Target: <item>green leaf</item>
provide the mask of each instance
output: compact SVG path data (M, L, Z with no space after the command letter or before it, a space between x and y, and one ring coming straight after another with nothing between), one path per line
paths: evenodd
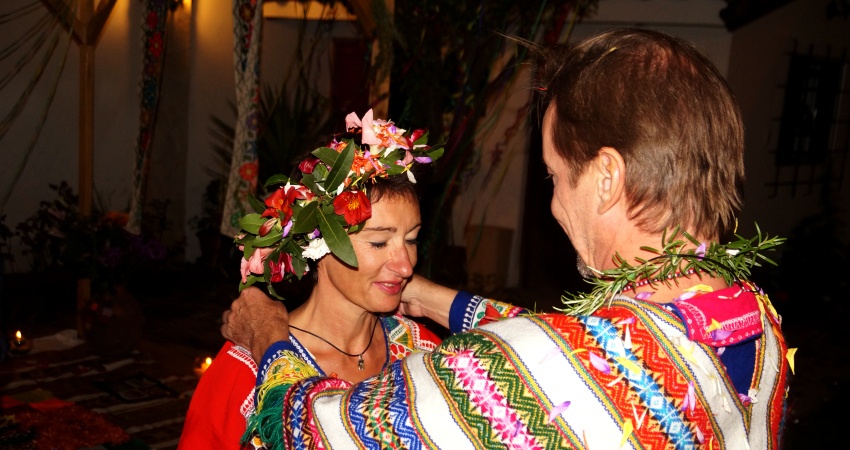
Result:
M316 182L316 179L311 175L306 175L301 179L301 183L309 188L315 195L320 196L325 194L319 187Z
M325 190L330 193L335 191L344 181L348 176L354 157L354 153L355 145L353 140L349 140L348 144L341 153L333 165L326 182L324 184Z
M423 145L427 144L429 133L430 132L426 131L412 144L417 145Z
M249 203L253 210L257 212L257 213L261 213L265 211L266 207L265 203L261 200L252 195L249 195L248 198Z
M282 235L281 232L271 232L265 236L255 238L253 242L253 247L269 247L273 245L282 239Z
M278 294L273 287L272 283L267 283L266 288L267 286L268 293L273 297L279 300L284 301L285 301L285 298Z
M246 242L243 249L243 257L247 260L249 260L255 249L253 245L253 240L249 241L251 242Z
M259 278L253 275L249 275L245 283L240 283L239 288L239 292L241 292L244 288L249 287L256 283L256 281L261 280L261 278Z
M277 174L272 176L265 182L264 187L268 188L268 187L276 185L284 185L289 182L289 178L281 174Z
M293 221L294 223L291 232L293 234L307 233L312 231L319 225L318 208L319 203L315 200L304 205L298 212L294 214Z
M312 154L320 159L321 161L329 166L333 166L340 154L334 149L327 147L321 147L312 151Z
M443 156L444 152L444 147L440 147L427 152L426 153L427 155L433 159L431 160L436 160Z
M400 149L395 149L388 154L380 158L378 160L386 166L394 167L404 167L400 166L394 163L403 157L402 153L404 151Z
M241 218L239 222L241 229L247 232L257 235L261 226L269 219L261 216L260 214L247 214Z
M292 267L295 275L299 280L304 275L306 266L307 266L306 261L300 258L292 257Z
M323 164L317 164L312 174L311 175L318 181L322 181L326 180L329 173L328 167Z
M348 235L345 230L338 222L335 217L329 217L320 212L319 217L319 228L327 245L331 252L347 264L353 267L358 267L358 262Z

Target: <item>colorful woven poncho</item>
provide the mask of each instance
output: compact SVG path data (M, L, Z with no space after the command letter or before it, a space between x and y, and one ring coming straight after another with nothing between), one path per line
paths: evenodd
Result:
M523 309L461 293L454 302L450 319L453 332L466 331L446 339L433 353L418 352L392 365L378 376L353 386L341 381L316 376L285 343L278 343L265 354L260 374L259 413L250 424L254 445L278 449L313 448L409 448L479 449L486 448L544 449L695 448L770 449L779 447L788 373L785 343L767 298L748 286L735 286L707 295L732 313L722 323L748 323L740 341L725 348L690 339L696 307L691 304L686 320L675 307L620 296L591 316L570 316L562 314L531 314ZM721 348L749 356L751 363L726 369ZM730 339L730 335L714 333L709 339Z

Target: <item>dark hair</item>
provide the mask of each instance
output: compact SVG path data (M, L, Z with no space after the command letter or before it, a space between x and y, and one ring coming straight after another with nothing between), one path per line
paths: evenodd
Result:
M630 216L644 232L657 232L678 226L701 238L721 238L734 229L735 217L741 206L744 175L743 152L743 123L733 94L721 75L707 57L690 43L660 32L636 29L620 29L603 33L571 47L560 46L549 49L539 49L534 82L542 111L548 106L555 108L552 129L554 147L570 168L570 182L576 183L581 173L602 147L613 147L623 156L626 166L626 190Z

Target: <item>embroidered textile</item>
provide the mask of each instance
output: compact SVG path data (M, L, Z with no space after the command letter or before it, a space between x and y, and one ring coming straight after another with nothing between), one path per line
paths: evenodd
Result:
M279 430L301 434L300 440L271 441L271 449L298 448L308 443L316 448L655 448L777 448L788 373L784 358L786 348L775 316L760 312L764 332L755 337L760 347L752 388L759 393L758 402L743 404L714 348L688 339L687 329L677 315L658 304L619 297L592 316L538 315L501 303L463 295L463 305L452 305L451 324L475 329L448 338L432 353L415 353L349 390L339 385L324 387L316 377L275 388L283 391L283 413L263 415L264 435ZM485 324L495 310L514 317ZM757 293L752 297L769 311L767 298ZM298 405L298 416L291 416L289 403Z
M165 50L166 30L169 2L165 0L149 0L145 2L145 9L144 20L142 24L144 47L144 67L140 89L140 127L136 145L136 157L133 174L133 191L131 199L127 229L134 233L139 233L141 229L144 195L146 189L148 173L150 146L152 142L157 108L159 101L161 75Z
M255 406L255 390L258 368L248 350L228 342L222 348L200 381L190 404L178 449L214 448L224 450L241 450L240 441L245 430L247 418L253 414ZM441 342L434 334L422 325L401 316L383 317L381 321L388 345L389 362L401 359L415 351L431 351ZM308 363L311 369L323 374L306 349L292 337L295 351L299 361ZM302 403L292 402L293 416L302 416ZM293 439L300 441L310 438L310 434L302 436L298 427L293 431ZM329 389L330 383L337 382L347 387L343 380L330 381L323 384L323 389Z
M258 136L260 87L259 82L260 60L260 47L262 32L262 16L263 0L233 0L234 38L234 54L236 90L237 121L235 128L234 145L230 171L225 198L221 232L229 236L235 236L240 230L238 222L248 209L248 198L255 190L258 174Z

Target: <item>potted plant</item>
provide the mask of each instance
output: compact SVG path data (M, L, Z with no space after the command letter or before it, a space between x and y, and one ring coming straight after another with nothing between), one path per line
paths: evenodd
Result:
M89 216L82 215L77 207L78 198L67 182L49 186L58 194L54 200L41 202L38 211L17 226L24 254L31 256L32 266L30 285L34 287L54 285L49 280L60 274L72 281L60 283L67 292L51 292L45 294L49 301L71 304L76 290L72 287L81 279L91 280L91 294L89 303L85 307L85 337L99 353L119 353L130 350L140 336L143 322L140 308L127 286L133 276L166 258L166 250L162 243L154 237L142 234L132 234L125 229L129 215L124 212L106 211L99 207Z

